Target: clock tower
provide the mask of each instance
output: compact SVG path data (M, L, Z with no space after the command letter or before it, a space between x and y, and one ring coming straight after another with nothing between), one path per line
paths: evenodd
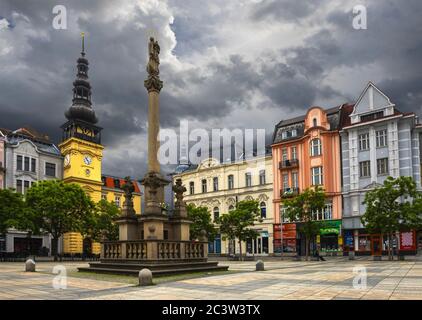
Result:
M63 131L62 142L58 145L64 158L63 179L65 183L75 183L79 184L95 203L101 201L101 190L102 186L101 173L101 167L102 155L104 147L101 144L101 132L102 128L96 125L98 120L92 107L91 96L91 88L88 78L88 69L89 63L85 56L84 43L84 36L82 33L82 51L80 56L77 61L77 73L75 81L73 83L73 98L71 107L64 113L68 121L61 126ZM82 253L83 241L82 236L78 233L69 233L64 235L64 253Z

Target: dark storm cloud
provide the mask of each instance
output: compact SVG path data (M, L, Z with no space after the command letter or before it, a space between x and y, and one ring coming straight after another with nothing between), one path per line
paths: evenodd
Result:
M230 127L233 119L250 114L251 119L257 111L266 115L266 122L257 124L271 130L280 119L301 114L311 105L329 107L356 99L368 80L378 79L377 85L404 111L420 111L422 95L422 73L420 59L422 52L420 12L422 4L419 0L410 0L405 3L384 0L368 2L368 30L357 31L352 28L352 8L333 6L324 1L280 1L242 2L242 6L222 1L209 2L169 0L167 7L162 0L154 8L153 1L142 2L148 9L128 6L128 13L117 13L124 5L138 3L130 0L120 3L110 0L73 0L64 2L68 10L68 31L58 31L51 28L52 10L57 1L36 0L30 1L3 0L0 4L0 16L6 18L14 27L0 33L0 84L0 127L17 128L27 124L59 141L61 135L60 126L65 120L63 113L71 104L76 63L80 50L80 31L86 31L87 57L90 63L89 77L93 90L94 107L103 128L103 141L106 146L103 171L117 175L139 177L146 168L145 143L147 112L147 93L142 83L146 77L147 41L146 31L151 29L157 32L161 46L162 58L160 69L164 87L160 95L161 123L162 128L178 128L180 119L192 119L204 127L216 120L223 127ZM274 29L295 23L303 27L305 19L310 23L309 31L305 28L300 40L289 46L263 45L261 50L248 50L247 44L239 43L218 31L227 30L235 23L238 29L230 35L242 39L242 22L248 31L255 25L258 32L270 26ZM215 60L206 55L210 47L220 54ZM251 34L248 38L260 42L259 35ZM255 95L263 96L258 105L253 101ZM365 73L366 68L377 70L376 74ZM352 70L362 70L362 77L356 72L348 78ZM321 101L333 101L333 105L321 105ZM13 45L13 52L7 55L8 45ZM343 80L340 86L336 81L339 77Z
M281 20L292 21L296 21L302 18L306 17L314 12L316 8L321 5L322 1L321 0L305 1L276 0L275 0L265 0L255 3L251 10L251 15L252 19L257 20L267 20L267 19L279 21Z

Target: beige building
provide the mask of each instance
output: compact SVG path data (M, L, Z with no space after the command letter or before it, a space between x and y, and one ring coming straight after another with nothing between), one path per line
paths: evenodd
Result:
M184 199L187 204L193 203L197 206L205 206L209 208L213 221L217 217L235 208L236 202L244 200L258 200L260 205L262 221L255 224L253 228L259 232L259 238L251 239L242 244L242 251L250 255L273 255L273 228L274 218L272 201L273 197L273 180L272 159L271 155L267 155L237 162L221 163L215 158L204 159L199 165L179 165L173 179L181 178L183 184L187 190ZM228 254L239 253L239 244L223 240L221 235L218 235L214 242L209 242L209 254Z

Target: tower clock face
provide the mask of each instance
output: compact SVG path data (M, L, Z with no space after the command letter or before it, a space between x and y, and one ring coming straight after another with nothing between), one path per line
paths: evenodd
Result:
M64 160L64 165L67 166L70 164L70 154L66 154Z
M90 165L92 162L92 158L90 156L86 155L84 157L84 162L86 165Z

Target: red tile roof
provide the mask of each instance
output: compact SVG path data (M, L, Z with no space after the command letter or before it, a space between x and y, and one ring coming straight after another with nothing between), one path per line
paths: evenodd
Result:
M117 188L115 185L114 181L117 179L119 180L120 184L120 186L123 186L125 183L125 179L117 177L102 175L103 181L105 180L104 186L111 189L120 189L121 191L121 188ZM132 180L135 190L135 193L141 193L138 183L134 180Z

